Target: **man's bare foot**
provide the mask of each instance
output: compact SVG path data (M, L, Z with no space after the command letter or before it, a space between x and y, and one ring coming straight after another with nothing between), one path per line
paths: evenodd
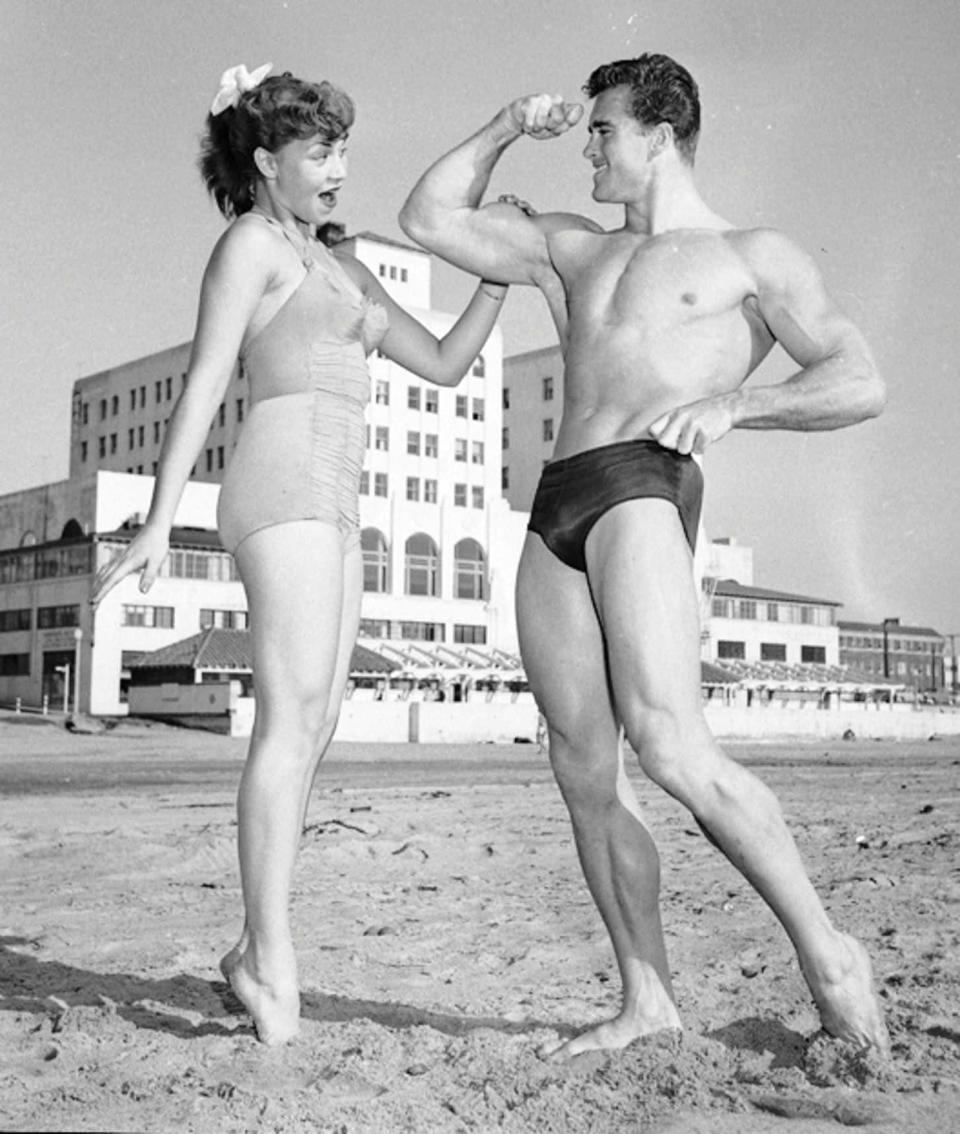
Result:
M820 1013L822 1026L825 1032L862 1050L873 1050L883 1057L890 1056L890 1043L880 1004L874 989L871 962L864 946L856 939L846 934L839 934L843 954L836 958L835 971L816 982L809 973L804 973Z
M672 1002L667 1009L654 1016L624 1010L612 1020L604 1022L568 1040L540 1047L540 1055L552 1062L563 1062L589 1051L606 1050L621 1050L637 1039L670 1032L682 1033L682 1024Z
M291 986L277 986L258 979L250 970L250 962L247 954L242 953L228 965L228 959L236 950L232 950L221 960L221 968L233 992L252 1018L258 1038L266 1045L280 1045L296 1037L299 1031L300 999L296 982Z

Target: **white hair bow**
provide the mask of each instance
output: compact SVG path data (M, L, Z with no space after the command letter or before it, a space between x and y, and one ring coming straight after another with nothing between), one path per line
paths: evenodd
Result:
M242 94L255 88L269 73L272 68L272 63L268 63L249 73L242 63L225 71L221 77L219 89L211 105L210 114L214 116L219 115L227 108L236 106Z

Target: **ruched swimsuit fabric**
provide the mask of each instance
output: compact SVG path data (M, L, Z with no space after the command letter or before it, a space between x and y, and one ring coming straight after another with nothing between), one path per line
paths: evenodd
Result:
M698 463L691 457L665 448L651 440L637 439L614 443L582 452L549 463L543 470L532 507L528 529L540 535L547 547L565 564L579 571L586 571L585 542L592 527L603 514L617 504L631 499L660 498L671 502L677 507L688 545L694 550L702 502L703 478Z
M224 547L233 553L247 536L266 527L292 521L315 520L334 525L342 535L345 549L359 540L359 481L365 449L364 411L370 397L370 379L366 357L381 341L389 326L385 309L363 296L331 253L318 244L300 250L278 222L264 216L263 220L282 229L301 258L307 274L272 319L245 344L239 360L248 383L249 410L221 488L218 506L218 527Z

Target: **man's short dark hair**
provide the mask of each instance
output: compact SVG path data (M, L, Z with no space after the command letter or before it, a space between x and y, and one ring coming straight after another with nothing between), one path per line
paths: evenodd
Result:
M699 91L696 82L685 68L666 55L646 53L636 58L612 62L595 68L583 88L588 97L594 98L609 88L627 84L631 90L631 109L634 117L644 126L654 126L664 121L672 126L677 150L686 161L693 164L700 127Z

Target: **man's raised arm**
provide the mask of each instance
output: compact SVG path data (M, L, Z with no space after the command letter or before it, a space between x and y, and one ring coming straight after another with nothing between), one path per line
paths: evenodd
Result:
M523 134L539 140L561 136L581 119L583 106L564 102L559 96L535 95L516 100L500 111L486 126L437 161L420 179L401 210L399 221L405 233L429 250L466 271L504 283L537 284L545 270L551 270L546 242L549 218L532 217L517 207L479 207L494 168L505 149Z

